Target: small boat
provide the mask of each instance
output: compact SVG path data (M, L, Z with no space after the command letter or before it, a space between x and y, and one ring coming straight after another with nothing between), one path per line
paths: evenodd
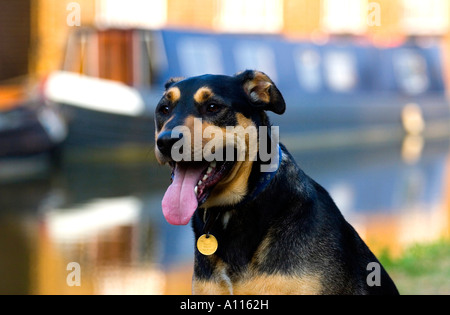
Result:
M0 183L25 180L47 173L55 163L60 163L60 148L67 135L67 130L64 119L58 108L44 102L37 92L33 97L27 93L26 83L12 86L0 86Z
M60 71L52 73L47 79L45 93L47 98L59 106L68 124L68 136L65 142L65 147L69 149L96 149L120 147L129 147L139 145L143 146L153 144L154 132L153 114L146 108L142 96L134 89L122 83L110 80L101 79L69 72Z
M11 158L26 157L50 152L59 146L64 140L67 134L65 123L57 108L43 103L36 99L29 99L24 96L20 87L0 87L0 159Z

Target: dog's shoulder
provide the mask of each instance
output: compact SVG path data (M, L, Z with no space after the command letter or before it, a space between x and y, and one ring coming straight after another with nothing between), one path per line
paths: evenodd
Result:
M279 189L274 191L274 196L283 190L291 197L277 210L283 212L273 223L257 251L254 258L255 268L266 274L277 274L294 275L297 280L308 279L311 286L315 288L322 293L363 294L397 294L398 292L387 273L353 227L346 220L330 195L327 190L306 174L298 165L291 154L283 147L283 160L280 167L280 173L277 179L279 183ZM371 287L367 285L367 277L371 271L367 268L373 264L379 268L382 286L375 286ZM271 206L275 207L280 204L275 197Z

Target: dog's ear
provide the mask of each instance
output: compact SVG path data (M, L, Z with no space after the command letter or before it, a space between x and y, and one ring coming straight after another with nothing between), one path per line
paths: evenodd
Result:
M185 79L186 78L180 77L174 77L172 78L171 78L166 82L164 86L165 88L165 90L167 90L173 85L176 83L181 81Z
M246 71L239 73L235 76L241 83L246 94L251 102L252 106L273 112L280 115L284 113L286 109L286 105L283 96L274 83L267 75L260 71L246 70Z

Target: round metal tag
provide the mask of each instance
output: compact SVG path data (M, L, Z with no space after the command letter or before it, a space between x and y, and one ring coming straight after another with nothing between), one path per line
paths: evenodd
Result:
M198 239L197 244L197 248L199 252L206 256L213 255L216 251L218 247L218 243L216 238L212 235L208 235L204 234Z

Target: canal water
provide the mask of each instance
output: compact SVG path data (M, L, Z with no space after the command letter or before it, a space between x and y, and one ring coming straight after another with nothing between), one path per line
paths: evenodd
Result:
M164 219L161 209L161 199L170 181L170 170L156 164L149 153L149 159L111 159L103 158L88 160L69 158L50 171L39 172L30 178L8 178L0 183L0 293L37 294L189 294L192 276L194 243L191 227L171 227ZM388 250L394 257L411 244L427 242L449 236L450 216L449 188L450 178L449 141L426 142L420 139L406 139L401 143L293 153L302 169L328 190L347 219L376 254Z

